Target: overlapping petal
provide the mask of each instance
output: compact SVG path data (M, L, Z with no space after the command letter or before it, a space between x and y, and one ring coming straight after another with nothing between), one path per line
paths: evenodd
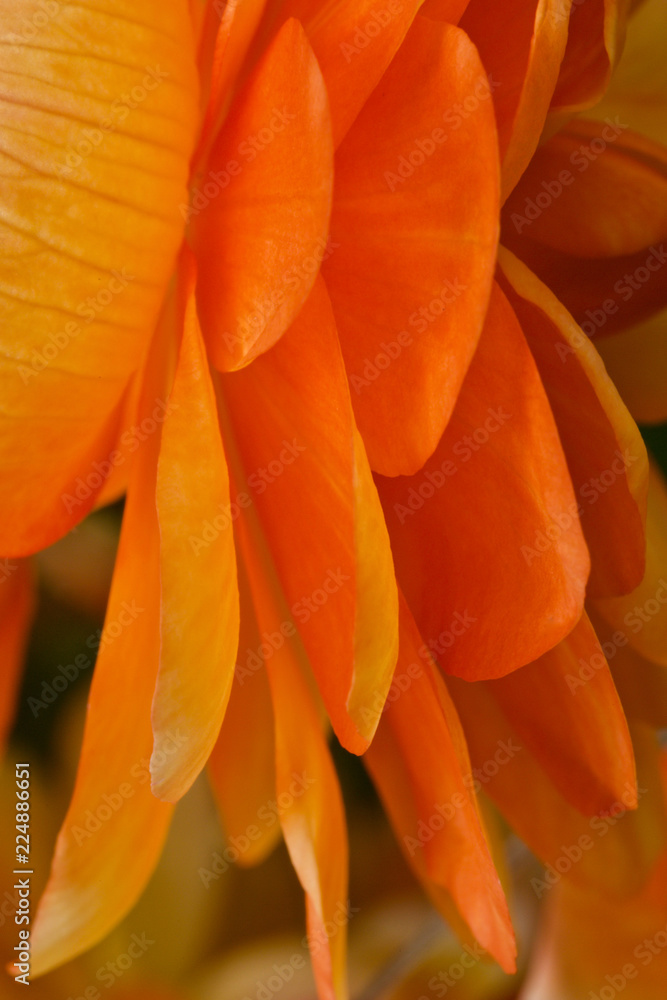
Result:
M0 563L0 660L2 667L0 674L0 749L4 747L14 717L23 661L34 604L34 585L31 567L29 561L11 561L7 559Z
M338 150L332 222L332 252L322 267L332 299L352 391L355 414L373 468L387 475L408 474L419 469L435 448L450 415L481 330L487 306L496 251L498 198L498 171L495 127L488 79L473 45L459 28L418 16L392 63Z

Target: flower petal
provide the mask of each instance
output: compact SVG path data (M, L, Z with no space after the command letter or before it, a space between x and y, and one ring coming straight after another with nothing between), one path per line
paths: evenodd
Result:
M552 414L534 362L516 318L503 293L495 286L484 332L447 429L433 457L416 477L377 480L388 524L398 579L421 631L445 671L472 680L499 677L537 658L565 637L581 617L589 560L576 512L576 502Z
M378 723L368 726L363 711L366 704L389 689L397 652L397 595L388 537L376 491L361 444L357 441L346 378L330 306L323 282L319 279L309 301L280 343L246 369L223 377L222 384L246 481L234 499L238 514L253 508L259 516L289 609L289 619L283 623L282 636L293 634L297 624L335 730L343 745L355 753L364 752Z
M644 444L593 346L552 293L514 256L502 248L499 258L505 288L533 353L554 414L578 501L578 513L591 557L592 568L588 588L589 596L611 596L629 592L642 580L645 561L645 537L644 528L648 482L648 461Z
M229 516L230 492L226 461L218 423L217 408L193 294L187 306L182 343L169 403L165 412L157 476L156 497L160 533L161 633L160 663L152 709L152 720L156 751L151 761L152 791L158 798L176 802L192 784L204 766L218 736L230 694L239 636L239 604L232 520ZM159 749L177 726L185 739L175 752L167 756Z
M613 69L623 48L627 16L634 0L585 0L584 3L572 3L569 16L568 42L552 104L553 110L559 113L572 113L590 107L598 102L605 92ZM561 8L561 16L566 12Z
M635 420L646 425L667 422L667 393L665 389L667 382L667 312L663 311L642 324L617 335L601 338L597 346L606 368L613 382Z
M496 253L498 198L498 173L496 135L488 80L473 45L460 29L418 16L393 62L346 137L337 154L331 254L323 269L332 299L353 394L355 414L373 469L388 475L409 474L420 468L435 448L450 415L481 330L487 305ZM454 109L467 99L474 104L475 111L464 117Z
M470 764L458 717L448 693L433 664L405 602L401 603L401 644L394 684L376 736L364 759L383 798L407 859L420 877L448 890L475 937L507 971L514 971L515 945L508 909L498 875L495 870L473 794L470 790ZM396 768L404 772L413 809L407 808L396 793ZM421 835L424 829L432 834L427 840Z
M197 300L202 327L213 364L224 372L242 367L274 344L292 322L311 290L319 263L325 254L331 200L333 155L327 95L319 67L300 24L292 19L282 27L235 104L208 160L209 171L196 189L190 208L183 212L192 220L192 239L199 261Z
M154 432L141 443L132 470L110 597L89 697L85 730L74 793L57 841L50 878L40 904L31 936L32 974L37 976L85 951L108 933L134 904L157 864L173 808L151 794L149 762L154 751L150 715L159 657L159 533L155 503L159 434ZM173 334L171 324L164 322L152 345L139 413L147 418L165 388L164 358L167 352L163 334ZM168 756L182 739L177 729L161 749Z
M502 166L502 182L503 198L510 192L528 164L537 146L547 115L567 42L568 18L563 0L515 0L498 19L495 0L470 0L460 24L477 47L485 67L497 89L493 90Z
M0 79L0 227L4 249L0 270L0 343L2 398L3 531L0 551L21 556L55 541L86 513L104 479L92 462L106 460L113 443L113 421L127 381L145 355L183 232L177 206L184 193L196 122L197 90L188 4L179 0L161 12L148 0L60 4L51 18L35 0L19 5L3 0L0 10L3 67ZM65 497L74 493L78 477L91 475L96 482L87 505L68 507Z
M647 542L646 569L643 579L637 588L626 596L594 601L595 608L613 628L623 631L630 643L641 655L654 662L667 667L667 484L653 462L650 471L646 532Z
M606 661L590 621L585 614L569 636L535 662L503 678L485 682L522 742L542 767L562 796L584 814L590 816L610 808L625 791L635 786L635 768L631 740L623 710Z
M30 562L3 560L0 564L0 661L3 666L0 672L0 753L4 750L16 709L16 703L23 667L23 662L34 605L34 585Z

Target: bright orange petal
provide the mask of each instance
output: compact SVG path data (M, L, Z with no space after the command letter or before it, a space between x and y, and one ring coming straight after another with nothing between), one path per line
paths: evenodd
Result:
M505 10L502 18L498 18L496 0L471 0L460 23L478 48L485 67L495 85L494 98L501 156L503 199L510 192L528 164L537 146L546 118L567 41L568 19L563 0L516 0Z
M591 557L592 568L588 588L588 595L608 597L633 590L644 576L645 538L644 527L648 481L648 462L645 447L638 430L624 406L599 357L589 340L554 296L518 259L503 249L499 257L504 287L525 333L550 401L576 493L578 512Z
M141 444L130 482L114 576L89 697L85 730L74 793L57 841L50 879L39 906L31 937L32 975L39 975L85 951L109 932L135 903L157 863L173 808L151 794L149 764L154 747L150 718L159 657L160 593L159 568L160 542L155 500L159 437L158 427ZM158 398L164 398L164 360L167 350L162 333L171 334L170 323L155 337L139 412L148 418ZM166 756L172 755L184 739L177 726L159 749Z
M351 387L356 419L374 469L390 476L415 472L433 452L450 415L482 327L495 263L499 182L495 126L487 76L469 39L458 28L417 16L399 52L337 152L331 254L323 268L332 299ZM474 102L474 115L455 110L466 100Z
M221 379L246 480L234 499L237 516L253 508L259 515L288 605L290 620L283 623L282 637L299 630L338 738L351 752L364 752L376 727L366 723L363 708L378 696L383 697L389 686L397 654L397 596L388 538L377 494L361 444L356 438L348 388L330 306L323 283L319 281L294 325L274 348L245 369Z
M447 889L479 943L495 957L506 971L514 971L515 943L505 897L489 851L471 787L469 759L457 714L404 601L401 608L401 646L394 682L376 738L364 758L384 800L407 859L421 877ZM395 768L405 772L409 796L406 802L397 791Z
M589 560L576 512L576 501L549 404L531 354L515 315L503 294L496 285L483 335L446 431L433 458L417 476L377 481L392 541L398 579L423 636L446 672L472 679L499 677L537 658L566 636L581 617Z
M282 27L235 104L208 160L208 173L198 181L188 214L199 265L197 300L202 327L214 365L224 371L242 367L274 344L292 322L311 290L318 267L326 253L332 182L332 145L327 95L321 72L300 23L292 19Z
M607 664L592 626L585 614L566 639L535 662L501 679L487 682L489 689L525 746L539 763L564 798L586 815L593 815L611 807L624 792L635 786L635 770L632 745L624 713Z
M156 499L160 532L161 634L160 664L152 710L156 754L151 762L152 792L166 801L176 801L187 791L205 764L218 735L231 690L239 633L239 605L232 520L229 516L230 492L226 461L218 425L217 408L193 296L188 304L180 355L164 420L157 478ZM185 740L176 752L167 756L159 750L167 734L179 726Z
M178 0L162 11L148 0L122 5L105 0L93 5L59 5L57 17L48 17L37 0L18 5L4 0L0 5L3 36L3 65L0 102L0 227L4 251L0 267L0 344L2 395L3 532L0 552L23 555L48 545L85 515L105 479L104 469L113 446L117 407L130 376L143 360L183 232L177 204L183 200L197 114L197 90L189 13L185 0ZM86 491L87 504L76 504L76 489Z

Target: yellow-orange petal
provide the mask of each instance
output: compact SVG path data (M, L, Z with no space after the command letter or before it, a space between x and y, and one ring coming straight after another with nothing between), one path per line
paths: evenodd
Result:
M0 6L3 63L0 75L0 228L4 250L0 268L1 450L3 512L0 551L20 555L38 550L62 535L88 511L105 477L93 463L104 463L113 447L115 412L132 371L139 366L149 342L181 238L182 224L177 205L183 200L196 123L197 89L189 12L185 0L177 0L162 12L147 0L57 5L56 16L48 16L36 0L17 5L6 0ZM78 488L86 491L87 504L68 502Z
M16 708L16 698L20 684L23 661L34 604L34 585L30 562L5 559L0 561L0 660L2 667L0 674L0 753L4 749Z
M592 626L585 613L579 623L565 639L535 662L501 679L487 682L489 689L525 746L538 762L563 797L586 815L590 816L610 808L623 792L635 788L635 769L631 739L624 713L606 661ZM628 793L628 807L634 807L637 799Z
M398 579L423 636L445 671L472 680L499 677L537 658L565 637L581 617L590 561L576 513L577 505L551 409L523 333L505 295L495 285L485 328L447 429L434 455L421 472L409 478L377 479L390 534Z
M224 371L240 368L273 345L289 326L311 291L319 265L327 252L327 237L331 202L333 153L327 95L321 72L300 23L292 19L284 24L235 103L207 162L207 173L197 181L187 214L191 222L191 237L198 259L197 305L212 364Z
M471 786L470 764L460 723L453 704L421 638L405 601L401 603L401 644L394 684L375 738L364 759L384 801L408 862L422 879L449 891L458 909L481 945L488 950L506 971L514 971L515 945L509 914L500 881L494 867Z
M269 822L263 809L270 802L276 800L275 779L275 739L272 703L262 648L262 639L255 617L247 582L241 571L239 583L241 595L241 628L236 671L230 699L221 730L208 762L208 775L227 837L231 840L245 836L249 846L238 858L239 865L253 865L263 860L273 847L281 833L277 815L271 811ZM255 832L254 839L247 836L251 826Z
M494 99L502 164L502 194L503 200L512 189L528 164L537 146L546 119L566 45L568 30L568 17L563 0L517 0L509 6L503 18L498 18L495 0L470 0L460 24L476 45L494 88Z
M58 837L49 881L39 905L31 936L32 974L39 975L85 951L108 933L136 902L158 860L173 808L151 794L149 765L154 748L150 717L159 657L160 602L160 541L155 500L159 439L158 427L141 442L132 470L112 586L91 687L83 743L73 796ZM157 398L164 398L166 339L174 333L167 312L151 347L139 413L148 417ZM178 727L165 740L160 752L170 756L183 740Z
M510 232L523 233L555 250L584 258L615 257L647 251L667 238L667 148L630 130L627 123L618 116L602 121L576 119L571 121L537 151L504 209L505 226Z
M378 721L368 724L363 709L377 697L386 696L397 655L397 594L388 536L376 491L361 442L357 440L345 371L326 289L320 278L296 322L273 349L241 371L225 375L221 380L242 468L243 484L236 478L235 517L257 514L288 605L289 619L283 623L282 637L299 630L334 728L343 745L356 754L365 751Z
M594 606L607 622L626 636L629 642L641 655L654 662L667 667L667 483L653 462L650 469L646 531L647 542L646 569L641 583L630 593L625 596L594 601Z
M386 475L409 474L420 468L435 448L450 415L483 324L495 264L499 186L496 135L488 79L474 46L459 28L417 16L398 53L337 152L331 254L322 267L332 299L351 387L356 418L373 468ZM455 110L467 100L474 102L475 114Z
M499 257L501 280L524 331L549 398L576 493L579 516L591 557L591 575L588 585L588 596L612 596L628 592L638 585L644 575L646 497L648 486L648 458L639 431L625 408L594 347L553 294L512 254L502 248Z
M239 635L239 601L227 465L218 423L217 407L193 294L187 307L180 354L163 424L157 476L156 499L160 535L161 635L160 662L152 709L152 720L156 750L151 761L152 791L158 798L175 802L187 791L204 766L219 733L231 689ZM170 756L160 750L168 733L179 727L183 741Z

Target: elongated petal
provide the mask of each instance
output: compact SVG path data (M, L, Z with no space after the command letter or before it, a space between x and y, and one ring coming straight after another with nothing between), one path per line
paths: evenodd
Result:
M149 762L155 750L150 720L159 656L160 596L159 566L160 542L155 500L159 437L158 427L141 444L132 470L114 576L89 697L85 730L74 792L57 841L50 878L39 906L31 937L32 975L39 975L85 951L108 933L135 903L158 860L173 808L151 794ZM154 339L139 413L148 417L157 398L164 398L165 336L173 331L167 322ZM166 736L159 750L165 756L173 755L186 739L177 728Z
M563 114L582 110L596 104L603 95L623 47L627 17L633 0L587 0L583 3L572 3L569 13L568 42L552 104L554 112ZM564 3L559 9L561 16L567 17L567 8Z
M552 408L576 493L578 512L591 557L592 568L587 593L594 596L611 596L629 592L640 582L644 574L645 552L644 526L648 483L648 462L645 447L638 430L624 406L594 347L551 292L516 258L503 249L499 259L510 301L517 314L536 362Z
M524 744L549 776L562 796L585 815L593 815L611 807L621 794L634 787L635 769L631 740L623 710L606 661L590 621L585 614L569 636L535 662L501 679L487 682L489 689ZM628 806L637 802L628 796Z
M488 79L474 47L464 33L455 27L417 16L399 52L337 152L331 254L323 269L332 297L357 420L373 468L387 475L408 474L420 468L435 448L450 415L481 330L487 305L496 253L498 197L498 170L495 128ZM475 111L464 116L455 109L467 100Z
M34 584L30 564L26 561L6 560L0 561L0 660L2 667L0 674L0 753L4 749L16 708L16 698L19 688L25 650L34 604Z
M296 17L302 22L321 68L330 98L334 142L337 147L381 78L402 43L423 0L409 0L387 4L386 0L290 0L280 3L280 18ZM449 6L455 9L462 0L450 0Z
M21 4L0 3L2 70L0 74L0 225L4 250L0 265L1 451L3 512L0 551L20 555L38 550L62 535L87 512L105 478L93 464L106 461L113 446L115 412L129 378L146 352L181 237L182 224L177 207L184 194L196 120L197 91L187 3L177 0L162 12L147 0L57 5L55 16L48 16L36 0ZM75 493L79 477L92 477L87 504L72 507L65 499Z
M423 471L414 477L377 481L391 537L398 578L423 636L446 671L471 680L501 676L537 658L567 635L581 617L589 560L576 512L576 501L549 405L531 354L515 316L503 293L496 286L482 337L448 427L435 454Z
M193 296L188 304L181 350L164 422L157 476L156 499L160 532L161 628L160 664L152 710L156 752L151 762L152 792L166 801L177 801L200 773L216 741L230 694L239 635L239 603L232 521L228 516L230 500L229 477L218 424L216 403ZM167 757L159 750L167 733L179 726L186 739L177 752Z
M549 869L531 884L538 898L542 898L563 875L580 885L589 884L620 895L629 895L642 885L665 842L666 824L664 797L655 780L658 745L656 738L644 727L632 727L633 744L637 766L637 780L621 791L617 800L599 816L585 817L559 793L530 750L503 713L488 684L472 684L450 677L447 683L462 721L471 756L476 790L483 789L496 803L512 828ZM620 836L613 839L606 835L616 826ZM633 808L639 798L639 809Z
M581 119L572 120L536 152L520 183L505 207L505 220L510 231L522 232L554 249L580 257L616 257L650 250L651 245L667 239L667 148L630 130L627 123L618 116L600 122Z
M238 515L252 508L259 515L289 608L290 620L284 623L282 637L299 630L338 738L351 752L364 752L376 727L365 722L363 707L377 695L386 696L397 655L397 596L388 538L377 494L363 449L356 436L345 372L324 282L319 281L296 322L277 346L244 370L223 377L222 382L246 481L233 500Z
M651 464L646 532L647 540L646 571L638 587L626 596L596 601L594 607L613 628L622 631L632 645L641 655L654 662L667 667L667 485L656 465Z
M496 15L497 8L493 0L470 0L460 24L480 51L480 55L494 85L494 98L501 156L503 197L507 197L528 164L538 144L553 94L566 45L568 30L567 4L560 0L520 0L511 4L501 20Z
M311 290L318 266L326 252L332 183L332 145L327 95L320 70L300 23L290 19L276 36L229 116L208 161L209 171L200 181L187 214L192 221L192 238L199 264L197 298L202 327L213 363L222 371L240 368L273 345L292 322Z
M447 889L478 941L497 959L506 971L514 971L515 946L508 910L497 873L494 868L470 785L470 765L458 717L405 603L401 605L401 643L394 683L376 738L364 759L387 806L407 860L423 878ZM412 808L401 803L393 773L398 763L399 771L404 770Z
M263 640L256 622L247 583L241 582L241 630L235 678L230 699L221 730L208 762L208 775L228 838L233 842L234 838L245 837L249 847L237 857L239 865L253 865L262 860L271 850L280 834L280 826L277 815L272 811L266 816L266 804L276 800L275 757L275 741L273 713L264 657ZM250 838L247 833L252 827L254 836Z

